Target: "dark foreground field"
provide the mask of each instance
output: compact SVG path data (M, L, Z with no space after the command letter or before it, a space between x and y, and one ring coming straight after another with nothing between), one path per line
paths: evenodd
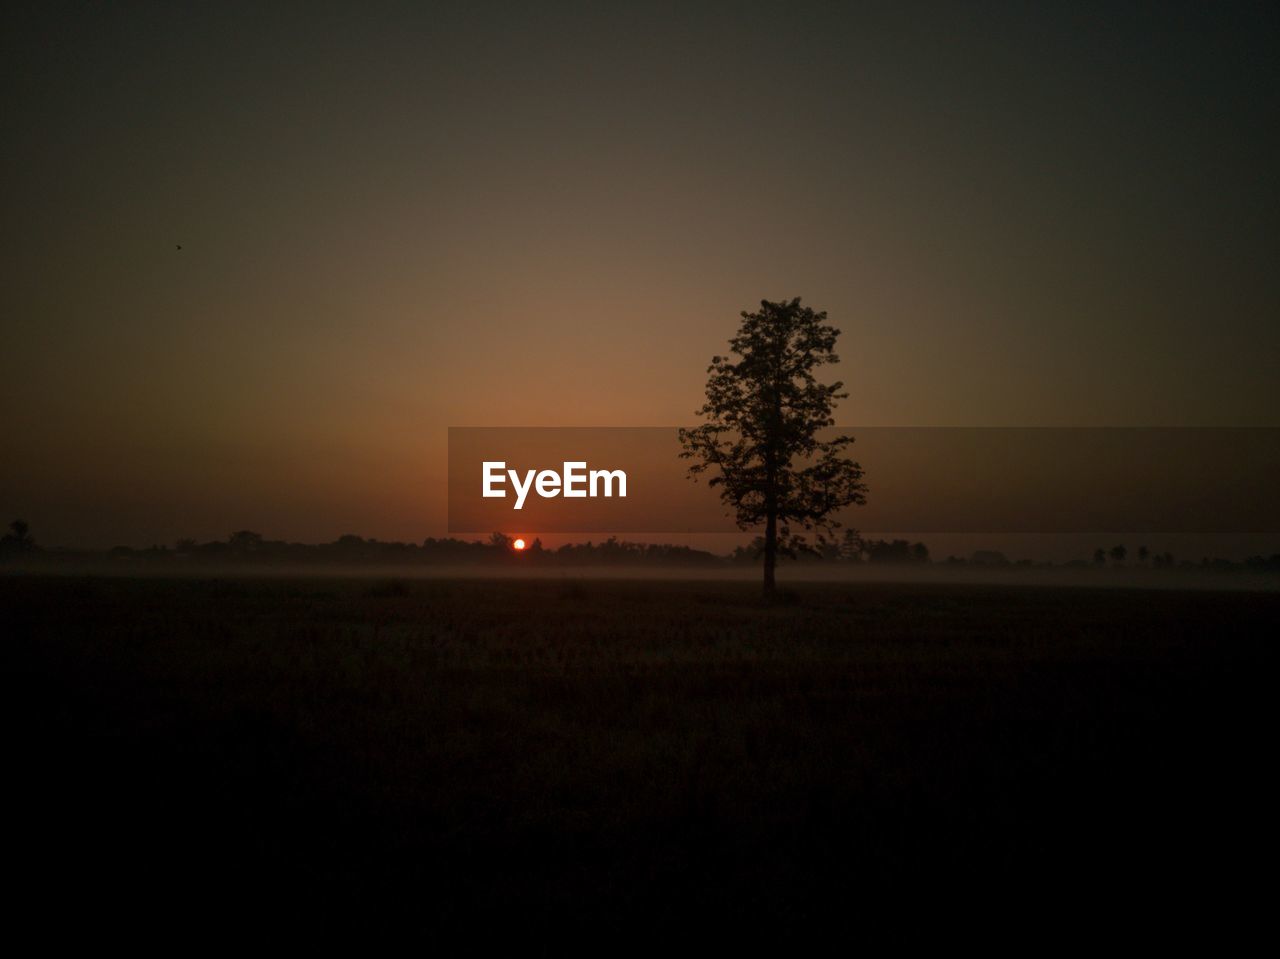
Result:
M1151 900L1168 912L1225 900L1246 912L1266 891L1249 876L1274 864L1273 641L1280 632L1280 595L928 585L799 585L787 606L761 607L753 585L727 583L79 579L11 576L0 580L12 736L7 793L16 800L8 865L31 896L65 904L183 899L232 911L240 901L339 903L413 909L429 920L532 916L664 922L691 915L735 921L847 917L887 897L913 902L974 897L996 913L1037 901L1073 920Z

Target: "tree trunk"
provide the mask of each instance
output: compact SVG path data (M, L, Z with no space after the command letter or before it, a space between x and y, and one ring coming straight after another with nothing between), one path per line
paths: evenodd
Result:
M777 548L777 532L776 513L770 509L767 515L765 531L764 556L764 579L763 586L765 597L773 597L776 588L775 577L775 571Z
M766 476L766 520L764 562L764 596L771 601L776 594L775 571L777 551L778 478L782 440L783 418L782 413L781 368L785 341L775 341L773 364L774 371L772 387L772 415L765 458Z

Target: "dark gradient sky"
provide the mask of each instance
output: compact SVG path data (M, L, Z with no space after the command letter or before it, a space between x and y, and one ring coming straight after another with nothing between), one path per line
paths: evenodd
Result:
M1056 5L762 4L553 4L208 6L41 3L7 21L3 37L3 291L0 509L27 518L40 541L88 546L220 537L245 526L279 537L316 541L349 532L406 540L443 532L447 425L664 425L690 421L709 362L755 302L800 295L842 327L843 422L892 425L1280 425L1280 43L1277 4L1071 3Z

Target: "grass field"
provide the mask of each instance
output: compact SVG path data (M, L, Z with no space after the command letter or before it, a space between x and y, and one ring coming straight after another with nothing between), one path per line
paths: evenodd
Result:
M929 584L797 584L784 605L761 606L753 583L602 581L159 580L14 576L0 579L10 702L16 707L9 793L18 796L13 868L61 897L296 897L403 904L439 919L518 914L663 921L694 912L742 920L797 920L850 911L873 896L968 892L999 906L1013 898L1057 897L1076 911L1141 890L1184 901L1243 885L1243 868L1274 851L1273 639L1280 634L1280 595Z

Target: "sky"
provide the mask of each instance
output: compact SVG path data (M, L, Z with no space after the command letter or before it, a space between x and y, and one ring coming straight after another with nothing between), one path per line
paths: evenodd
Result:
M321 542L345 533L408 541L445 533L448 426L650 426L692 423L711 360L758 301L801 296L840 329L841 424L887 426L1280 426L1280 8L1273 3L802 4L212 4L43 4L11 14L2 37L1 267L0 510L26 519L41 544L102 547L219 538L246 527L276 538Z

